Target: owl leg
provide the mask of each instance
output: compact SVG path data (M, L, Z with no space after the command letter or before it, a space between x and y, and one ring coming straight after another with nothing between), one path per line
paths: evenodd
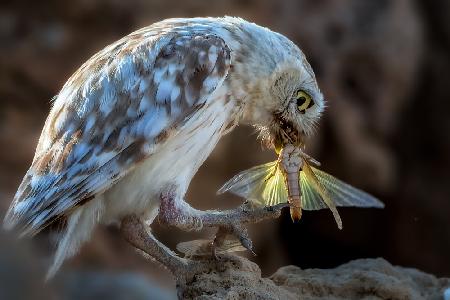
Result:
M178 282L189 279L190 274L195 274L202 271L206 267L198 262L188 260L180 257L155 238L147 229L148 228L135 214L122 219L121 226L121 234L131 245L147 254L165 267L176 277Z
M146 228L142 221L136 215L132 215L124 218L121 223L121 233L123 236L130 244L146 253L163 265L170 271L174 272L185 267L184 259L179 257L163 244L156 239Z
M213 210L201 211L192 207L182 199L179 199L174 193L170 191L161 195L161 200L160 209L158 217L161 223L187 230L199 230L203 227L218 227L219 229L213 242L213 249L221 245L224 241L227 235L231 234L238 237L243 246L252 252L252 243L244 226L245 224L256 223L269 218L276 218L280 216L282 207L288 207L288 204L281 204L270 207L259 207L250 209L244 205L232 210L218 211Z

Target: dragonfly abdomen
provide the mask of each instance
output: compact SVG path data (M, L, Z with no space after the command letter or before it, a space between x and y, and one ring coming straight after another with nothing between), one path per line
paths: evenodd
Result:
M285 180L286 185L288 193L288 201L291 205L290 210L291 217L294 222L299 221L302 213L301 208L301 193L299 181L299 173L301 169L302 165L302 160L299 154L299 149L291 145L288 145L282 149L282 151L280 154L280 167L284 174Z

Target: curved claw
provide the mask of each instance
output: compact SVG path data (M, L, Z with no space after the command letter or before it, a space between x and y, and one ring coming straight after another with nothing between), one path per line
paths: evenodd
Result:
M249 238L247 230L243 227L237 224L233 224L232 227L232 233L237 237L238 237L243 247L244 247L254 255L256 256L256 254L253 250L253 244L250 238Z
M285 203L281 203L271 206L267 206L265 207L267 211L272 212L278 212L282 210L283 208L290 207L291 205L291 204L287 202Z
M219 249L224 243L228 235L233 235L238 238L241 245L246 249L256 256L255 252L253 250L253 244L251 240L248 235L247 229L240 224L236 224L232 223L227 226L221 226L218 230L214 239L211 243L212 255L217 261L218 258L217 253L217 249Z
M227 225L220 227L212 244L213 256L217 257L215 250L215 248L221 245L225 239L227 234L231 234L237 237L244 248L246 248L252 255L256 256L256 254L253 250L253 244L251 240L248 235L247 229L242 225L249 223L256 223L264 219L271 218L276 218L280 216L282 208L290 207L290 203L280 203L273 206L261 207L249 210L246 209L245 206L241 208L241 210L235 211L237 215L241 215L241 217L236 220L233 218L227 220ZM242 212L246 216L242 219Z

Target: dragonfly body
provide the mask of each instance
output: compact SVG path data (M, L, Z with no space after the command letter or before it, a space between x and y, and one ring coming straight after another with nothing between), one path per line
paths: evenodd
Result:
M303 161L301 157L301 153L300 149L291 145L288 145L282 149L279 155L278 166L281 172L283 173L288 194L288 199L287 199L290 204L290 212L292 220L295 222L300 220L302 212L302 197L301 190L299 182L299 176L303 165Z

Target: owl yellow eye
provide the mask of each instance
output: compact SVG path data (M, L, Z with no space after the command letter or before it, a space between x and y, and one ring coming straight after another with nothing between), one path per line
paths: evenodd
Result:
M311 97L306 93L305 92L300 90L300 91L297 92L296 97L297 104L299 111L303 113L314 104L314 102Z

